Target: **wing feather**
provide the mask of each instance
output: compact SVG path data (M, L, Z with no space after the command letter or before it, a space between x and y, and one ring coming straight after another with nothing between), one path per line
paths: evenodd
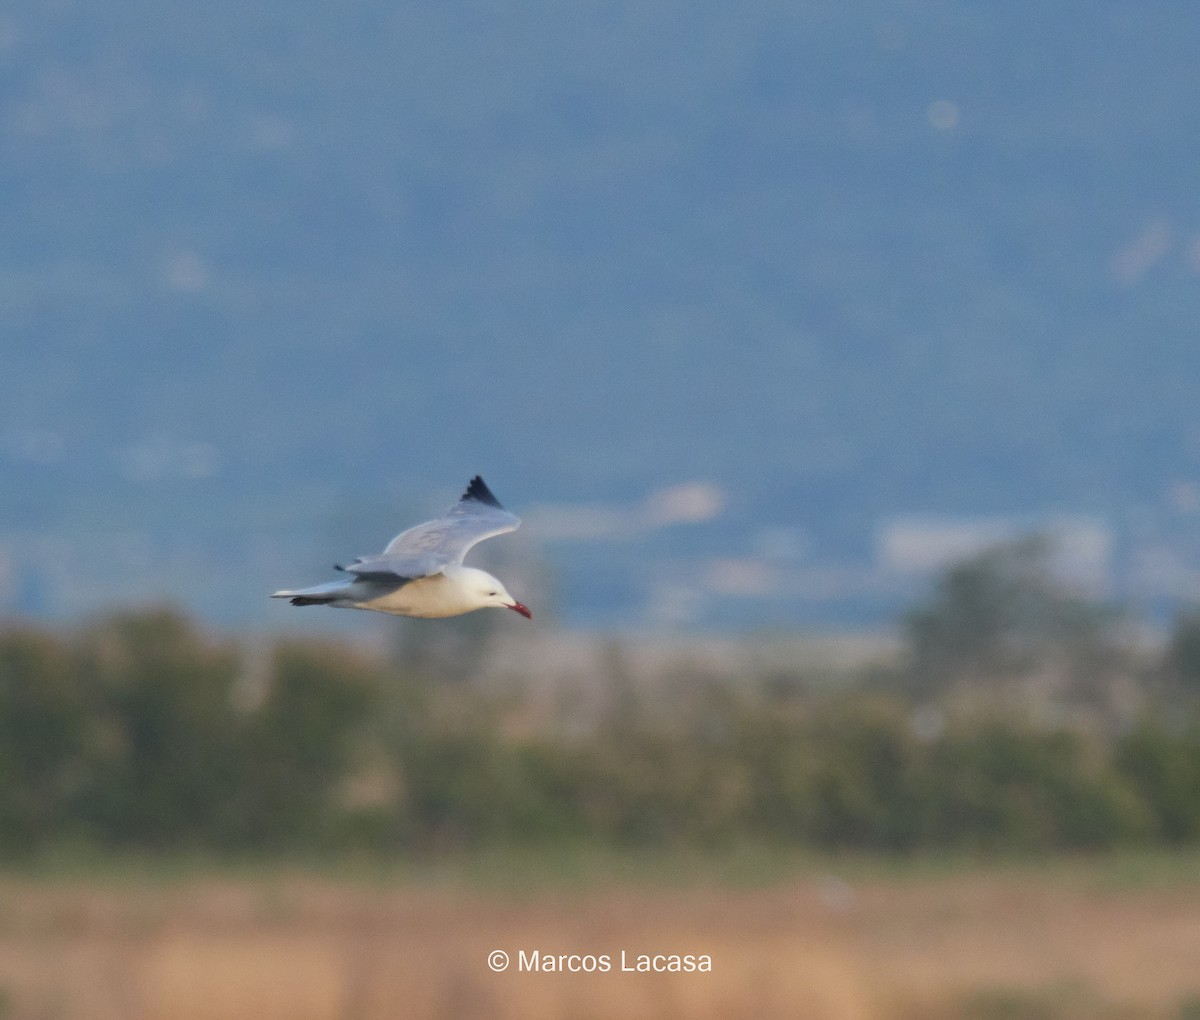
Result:
M483 539L513 531L520 525L520 519L503 508L480 477L476 476L469 484L461 499L442 517L416 525L400 533L389 542L382 554L358 558L344 569L358 575L386 574L405 579L413 579L437 573L449 565L461 563L467 551Z

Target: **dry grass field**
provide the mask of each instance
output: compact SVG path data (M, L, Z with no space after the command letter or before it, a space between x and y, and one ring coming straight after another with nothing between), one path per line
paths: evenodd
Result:
M1111 862L933 870L810 864L748 882L691 868L660 867L651 877L629 872L538 883L526 869L518 880L462 874L408 872L368 878L307 871L251 876L218 872L140 879L128 869L109 876L0 877L0 1016L10 1020L370 1020L377 1018L770 1018L825 1020L1101 1020L1200 1017L1200 872L1193 861L1166 874L1123 875ZM622 973L621 951L632 966L638 954L709 954L712 973ZM608 973L522 972L520 954L608 955ZM488 955L496 948L508 952L511 965L501 974L488 969Z

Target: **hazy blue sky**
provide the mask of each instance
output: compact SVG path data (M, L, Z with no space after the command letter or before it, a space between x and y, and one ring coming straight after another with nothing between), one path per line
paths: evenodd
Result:
M73 613L98 603L102 591L174 595L210 607L222 573L243 572L229 617L261 612L251 594L283 572L368 550L411 514L439 508L477 470L516 508L545 506L565 538L532 547L573 583L586 571L597 579L568 617L644 620L681 591L692 601L680 619L791 622L817 616L885 614L912 578L892 576L885 549L896 522L949 518L1003 530L1066 517L1107 534L1109 583L1186 596L1191 577L1144 564L1199 562L1200 417L1195 413L1200 234L1195 60L1200 28L1191 5L902 3L363 4L350 11L318 5L13 4L0 15L0 338L8 368L0 378L0 547L6 604ZM719 494L705 520L610 530L679 491ZM609 520L603 539L561 521Z

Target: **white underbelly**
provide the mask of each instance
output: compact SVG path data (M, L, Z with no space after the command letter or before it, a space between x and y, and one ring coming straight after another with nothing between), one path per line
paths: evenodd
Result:
M378 611L395 615L424 618L439 618L460 615L475 607L465 603L455 586L449 583L444 575L438 574L415 580L396 588L385 589L377 594L367 594L348 603L356 608Z

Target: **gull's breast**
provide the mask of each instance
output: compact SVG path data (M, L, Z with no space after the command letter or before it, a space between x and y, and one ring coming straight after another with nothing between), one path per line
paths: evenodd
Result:
M440 573L409 582L358 603L358 607L397 615L422 618L440 618L460 615L477 607L467 602L460 588L449 581L444 574Z

